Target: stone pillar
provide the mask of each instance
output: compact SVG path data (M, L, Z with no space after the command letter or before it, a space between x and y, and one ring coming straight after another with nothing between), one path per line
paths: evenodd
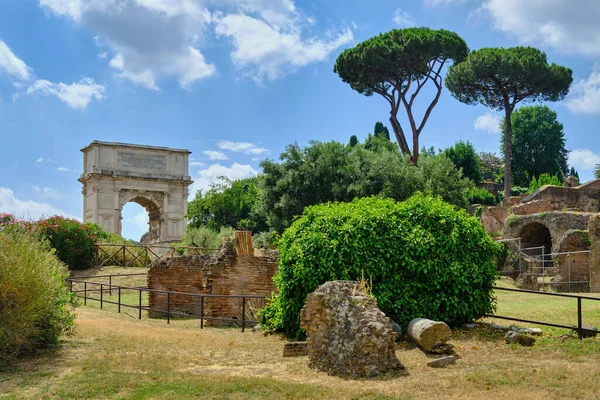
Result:
M588 227L589 233L588 232L589 238L591 244L590 249L589 263L590 273L590 291L594 293L600 292L600 214L595 214L590 219Z

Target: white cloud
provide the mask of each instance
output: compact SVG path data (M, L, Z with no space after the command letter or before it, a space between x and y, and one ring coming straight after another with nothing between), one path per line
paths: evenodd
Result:
M205 166L205 164L204 162L194 161L190 161L189 164L190 166L195 167L201 167Z
M500 133L500 125L501 121L499 117L492 113L488 112L476 118L474 125L475 129L483 131L490 133Z
M408 27L416 25L415 24L415 23L407 12L399 8L397 8L395 12L393 17L393 21L396 25L404 27Z
M576 168L575 169L584 171L587 170L592 170L600 161L600 155L599 155L588 149L575 149L569 152L568 160L568 164Z
M571 88L570 93L566 100L565 104L570 111L577 114L600 114L600 63L596 63L588 79L583 79L575 83Z
M149 220L149 216L147 212L146 211L142 211L130 218L126 218L125 221L128 222L133 223L139 230L143 232L147 232L149 230L149 226L148 224Z
M600 6L596 0L578 1L574 3L562 0L484 0L478 11L490 17L495 28L517 38L521 43L547 46L568 53L576 53L595 56L600 55Z
M4 70L7 74L21 80L29 80L31 75L31 69L20 59L13 53L6 43L0 40L0 70Z
M72 169L64 167L60 166L62 167L58 167L54 170L58 171L63 172L74 172L77 170L73 169Z
M219 151L209 150L205 151L203 151L203 155L204 154L211 160L227 160L228 158L225 154Z
M205 190L209 189L210 185L218 182L220 177L226 177L232 180L245 178L257 175L259 173L251 166L246 164L244 165L234 162L229 168L220 164L211 164L208 168L198 171L194 178L193 177L194 182L190 191L190 197L193 198L196 194L198 190Z
M40 157L36 160L35 164L39 164L44 162L46 160L42 157Z
M53 188L49 187L42 187L35 185L30 187L39 195L43 198L46 199L54 199L61 198L62 194L60 192Z
M71 19L77 24L93 32L95 41L99 49L99 56L108 60L109 66L115 70L118 76L151 90L159 90L159 81L163 78L176 78L182 87L188 88L198 81L214 75L216 71L215 66L205 59L201 49L214 28L218 35L231 38L235 48L231 55L234 63L257 81L277 78L288 72L309 64L325 60L331 52L353 40L352 32L348 29L337 35L329 32L324 39L316 36L306 37L302 33L304 27L313 27L316 23L315 18L297 9L293 0L39 0L40 6L56 15Z
M36 202L31 200L21 200L16 198L12 190L4 187L0 187L0 211L14 214L15 216L27 219L38 219L44 217L49 217L55 215L60 215L66 217L80 220L80 218L67 213L50 205L47 203Z
M234 152L240 152L246 154L258 155L269 152L266 148L263 148L251 143L247 142L220 141L217 145L220 149L224 150L228 150Z
M183 88L187 88L197 81L215 74L215 67L207 63L198 49L194 46L211 20L211 13L200 1L192 0L40 0L40 5L58 15L69 17L82 26L98 34L97 44L104 43L112 55L109 64L120 76L146 88L158 90L157 80L164 77L175 77Z
M272 25L265 21L242 14L232 14L216 19L216 31L219 35L231 37L235 49L230 55L237 66L258 82L277 79L286 73L315 62L323 61L335 50L353 41L353 35L351 30L347 29L342 33L327 39L313 38L304 39L298 27L288 28Z
M102 101L107 97L104 86L96 84L92 78L84 78L79 82L68 85L63 83L55 83L45 80L36 80L31 86L27 88L27 94L40 93L44 95L53 95L65 103L71 108L81 110L85 109L94 97L98 101Z

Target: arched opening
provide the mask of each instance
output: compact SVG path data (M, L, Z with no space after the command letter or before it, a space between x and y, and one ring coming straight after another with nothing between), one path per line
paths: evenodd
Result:
M139 242L143 245L151 245L160 243L161 220L162 220L160 211L154 202L142 196L137 196L127 201L121 210L121 235L126 238Z
M520 233L521 241L521 247L525 249L530 248L543 247L544 254L548 254L552 253L552 238L549 229L543 224L537 222L533 222L524 226Z
M121 211L121 234L124 238L132 240L135 242L141 242L143 236L148 234L149 230L149 221L148 212L140 205L134 202L128 202L123 207Z

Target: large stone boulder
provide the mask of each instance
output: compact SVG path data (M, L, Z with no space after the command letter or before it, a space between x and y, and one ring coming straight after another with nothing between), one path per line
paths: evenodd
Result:
M308 337L309 366L332 375L348 378L365 378L404 368L395 354L395 344L396 334L393 329L389 318L379 310L376 300L359 288L359 283L351 281L332 281L324 284L308 295L306 304L301 313L301 326L306 330Z

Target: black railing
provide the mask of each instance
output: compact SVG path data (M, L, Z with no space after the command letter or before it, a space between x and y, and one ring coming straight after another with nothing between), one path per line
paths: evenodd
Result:
M92 282L82 279L68 278L67 281L70 292L75 294L78 298L83 299L84 305L87 305L88 300L99 301L101 310L105 304L110 304L117 305L119 314L122 307L132 308L138 310L138 319L142 319L142 311L147 311L156 315L165 315L167 319L167 323L170 324L171 318L175 316L200 319L200 328L204 328L204 321L212 321L233 322L241 325L242 333L248 324L256 325L258 321L246 318L247 300L254 299L266 300L268 296L252 295L220 295L158 290L145 287L138 287L117 285L110 283ZM241 308L241 318L210 317L205 315L205 299L212 299L214 298L224 298L241 299L242 303ZM200 299L200 313L198 314L174 311L171 308L172 304L171 299L172 295L196 297ZM167 296L167 305L166 310L154 308L144 305L142 293L144 292ZM133 305L122 302L122 292L123 290L138 291L138 305ZM147 274L123 274L121 275L105 275L95 276L91 278L108 277L112 283L112 277L134 276ZM113 292L117 292L117 301L105 299L103 294L108 292L111 296ZM83 288L74 288L74 284L83 285ZM94 293L99 293L99 297L90 297Z
M569 329L577 331L579 339L582 339L584 332L595 333L600 333L596 330L586 329L582 327L582 300L600 301L600 298L588 296L584 296L568 294L535 291L531 290L519 289L496 287L493 287L494 290L500 290L546 296L552 296L577 299L577 325L566 325L548 322L530 320L506 316L494 315L489 314L484 316L486 317L502 319L546 326Z

